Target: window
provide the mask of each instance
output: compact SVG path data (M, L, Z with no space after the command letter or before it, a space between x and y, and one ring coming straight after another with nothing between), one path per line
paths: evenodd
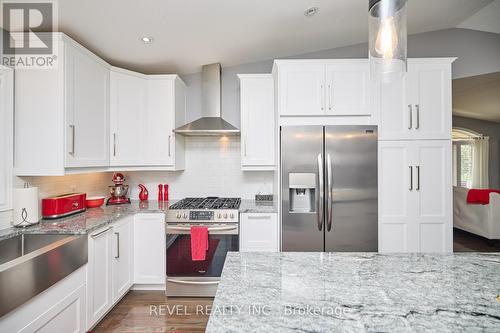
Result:
M468 129L454 128L452 132L453 144L453 175L454 173L453 185L468 188L488 188L488 138L479 133Z

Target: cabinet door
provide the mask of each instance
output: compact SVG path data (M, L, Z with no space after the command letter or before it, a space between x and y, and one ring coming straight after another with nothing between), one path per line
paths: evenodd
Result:
M0 155L2 158L0 161L0 212L11 209L12 184L13 152L13 100L14 96L13 83L13 70L0 69Z
M110 95L111 101L110 105L111 119L110 147L111 153L111 159L110 161L112 166L140 166L144 164L143 156L146 116L146 79L132 74L111 71Z
M67 149L66 160L66 167L94 167L109 166L109 68L73 47L67 45L66 81L66 117L67 121L66 132L66 145Z
M276 252L279 250L278 239L278 229L277 214L271 213L249 213L247 214L241 214L240 248L240 251L245 252L257 251L258 252Z
M379 165L378 169L379 177L378 181L379 193L378 201L379 209L379 252L410 252L415 249L414 232L415 213L416 197L412 195L415 188L413 181L414 162L412 150L413 143L409 141L379 141Z
M174 79L161 79L151 78L147 80L147 115L145 121L147 131L145 132L146 144L141 148L145 150L145 161L146 165L157 166L170 166L174 164L175 138L173 131L175 124L175 114L174 87L175 83Z
M409 82L408 74L406 74L389 82L380 82L380 109L379 140L386 140L411 139L413 134L412 131L413 126L412 113L412 109L413 107L408 96L410 94L408 80Z
M274 89L272 76L268 76L242 77L240 86L241 96L241 162L243 170L273 170L275 166L275 130L274 125L275 121L274 106Z
M451 140L422 140L415 143L416 164L414 177L415 189L415 195L418 197L416 209L416 214L417 228L415 235L419 235L418 252L453 252L452 227L452 186L451 182L452 176L451 172L452 168L451 161Z
M354 62L330 64L326 66L326 97L325 108L328 115L369 115L372 113L371 106L371 102L370 74L368 61L363 60L358 62Z
M303 64L293 65L280 65L279 72L279 92L280 114L293 116L298 115L306 116L311 115L325 115L325 65L321 64Z
M113 284L112 285L113 303L116 303L122 296L126 294L129 289L132 285L133 263L133 217L128 217L118 222L113 227L113 248L112 271Z
M111 268L112 248L112 227L107 227L92 233L89 237L88 252L88 275L87 279L88 283L88 293L87 301L88 306L87 319L89 328L99 321L102 317L112 306L112 272Z
M166 272L166 254L165 231L165 218L164 214L137 214L134 219L134 283L139 284L165 284Z
M451 139L452 112L451 107L451 67L449 64L415 63L408 64L408 73L410 80L411 90L411 94L409 103L413 109L413 126L412 137L420 139Z

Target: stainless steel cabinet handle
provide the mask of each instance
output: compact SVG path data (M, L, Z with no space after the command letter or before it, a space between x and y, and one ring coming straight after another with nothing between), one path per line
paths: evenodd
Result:
M319 231L321 231L323 226L324 214L323 216L324 206L323 207L324 199L324 185L323 162L322 155L318 154L317 160L318 166L318 181L319 187L318 189L319 195L316 195L317 222Z
M417 185L416 190L419 191L420 191L420 166L416 166L417 174Z
M409 190L412 191L413 191L413 167L411 166L409 166L410 172L410 183Z
M333 198L332 196L333 184L332 182L333 178L331 162L331 158L330 154L327 154L327 177L326 175L327 183L326 199L327 205L327 231L330 231L332 227L333 221Z
M210 232L217 231L223 231L236 230L237 228L237 226L233 226L229 227L212 227L208 228L209 233ZM173 227L168 226L167 229L173 230L184 231L190 231L190 227L181 227L171 226Z
M120 236L119 232L115 232L114 234L116 235L117 247L117 256L116 254L115 259L121 258L120 257Z
M219 284L219 281L204 281L206 282L196 281L179 280L175 279L167 278L168 283L169 282L181 284L185 284L200 285L208 285Z
M116 133L113 133L113 156L116 156Z
M255 216L249 215L246 217L250 220L262 220L267 219L265 220L271 219L271 215Z
M416 129L419 129L420 127L420 108L419 104L414 105L416 106Z
M106 233L110 230L112 229L110 228L108 228L106 229L90 236L93 238L96 238L101 235Z
M329 104L329 110L332 110L332 96L333 94L330 83L328 86L328 90Z
M171 154L171 135L169 135L168 138L168 155L170 158Z
M409 111L409 124L408 129L410 129L410 131L413 127L413 118L412 105L410 104L408 105Z
M247 138L245 134L244 139L244 155L246 158L247 154Z
M324 110L325 100L325 93L324 86L322 85L320 85L321 93L321 110Z
M72 138L71 151L68 153L73 156L75 155L75 125L69 125L69 126L72 131Z

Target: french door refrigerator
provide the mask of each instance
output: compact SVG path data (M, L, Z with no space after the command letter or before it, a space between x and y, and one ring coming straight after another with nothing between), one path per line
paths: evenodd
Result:
M281 131L281 189L282 251L335 251L350 252L378 250L377 167L377 126L342 126L282 126Z

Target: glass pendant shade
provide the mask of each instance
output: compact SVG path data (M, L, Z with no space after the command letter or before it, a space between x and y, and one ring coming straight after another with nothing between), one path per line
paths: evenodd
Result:
M369 0L369 55L371 71L372 75L382 75L383 81L390 81L393 77L402 75L406 72L407 60L407 41L406 0Z

